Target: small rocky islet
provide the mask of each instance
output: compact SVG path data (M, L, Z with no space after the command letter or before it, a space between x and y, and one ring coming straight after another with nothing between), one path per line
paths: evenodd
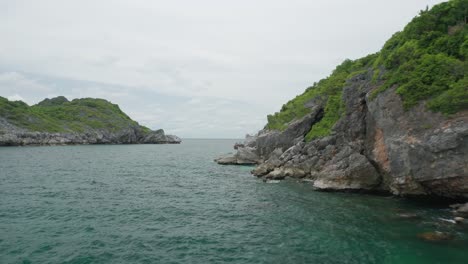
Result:
M0 96L0 146L52 145L106 144L177 144L182 141L179 137L165 134L164 129L152 130L139 124L127 115L115 104L103 99L86 98L70 100L62 96L44 100L34 105L30 106L21 101L11 101Z
M302 94L285 104L279 112L268 116L268 124L255 135L246 137L244 142L235 144L235 153L215 159L217 163L224 165L256 165L251 174L266 180L280 180L287 177L299 179L309 182L318 190L379 192L408 197L425 197L460 200L464 202L468 201L468 78L466 74L466 58L468 54L468 28L466 18L468 2L453 0L433 6L431 10L424 10L401 31L393 35L379 52L356 60L347 60L337 67L330 76L315 83ZM468 204L455 207L453 223L462 223ZM451 236L438 233L427 233L420 236L424 240L447 240ZM418 217L409 213L400 215L405 219Z

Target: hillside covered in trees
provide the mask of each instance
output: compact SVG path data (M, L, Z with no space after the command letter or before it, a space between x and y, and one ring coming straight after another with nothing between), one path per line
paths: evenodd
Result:
M34 105L30 106L21 101L11 101L0 96L0 145L26 145L71 144L150 143L179 143L180 139L175 136L165 135L162 129L154 131L137 123L122 111L119 106L103 99L88 98L69 100L62 96L46 99Z
M315 83L302 94L283 105L280 112L268 116L267 129L284 130L291 121L301 118L311 111L305 104L312 100L319 101L325 104L325 112L324 117L320 122L313 126L307 136L308 140L329 135L333 126L344 113L344 103L342 99L342 91L346 84L352 77L367 71L373 71L372 82L375 87L370 95L371 100L383 91L391 87L397 87L396 92L402 98L405 109L409 109L421 103L429 110L449 115L468 109L468 78L466 74L468 67L466 60L468 56L468 31L467 20L468 0L453 0L435 6L430 10L423 10L400 32L395 33L385 44L381 51L356 60L346 60L333 71L331 75Z

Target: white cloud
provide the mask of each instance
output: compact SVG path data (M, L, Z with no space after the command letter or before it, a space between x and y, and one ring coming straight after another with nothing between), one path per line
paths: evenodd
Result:
M25 101L25 99L19 95L18 94L14 94L14 95L9 96L6 98L10 101Z
M15 100L20 100L25 102L29 104L36 102L38 96L42 97L51 92L53 88L53 84L43 84L33 78L30 78L21 73L13 71L7 72L0 72L0 95L6 96Z
M33 79L29 79L22 74L17 72L4 72L0 74L0 91L3 91L5 89L16 89L19 91L24 90L42 92L47 92L51 90L51 88L44 85L40 83Z

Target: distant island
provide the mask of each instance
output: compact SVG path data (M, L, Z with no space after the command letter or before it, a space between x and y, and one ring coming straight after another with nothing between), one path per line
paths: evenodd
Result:
M63 96L44 100L34 105L30 106L21 101L10 101L4 97L0 97L0 146L47 145L94 144L177 144L182 141L178 136L168 135L161 129L155 131L140 125L123 112L117 105L103 99L85 98L70 101Z
M236 154L215 159L220 164L256 164L253 174L266 180L279 180L288 177L305 179L321 190L350 190L383 192L406 196L428 195L468 199L468 80L467 76L468 38L467 14L468 0L452 0L422 11L400 32L395 33L385 44L380 52L355 60L346 60L327 77L315 83L300 95L283 105L280 111L268 117L268 122L264 129L235 146Z

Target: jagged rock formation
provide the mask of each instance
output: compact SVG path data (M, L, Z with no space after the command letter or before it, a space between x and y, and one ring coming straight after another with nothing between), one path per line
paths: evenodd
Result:
M242 164L242 160L250 160L246 164L255 163L259 165L252 171L254 175L268 179L281 179L288 177L309 179L317 189L340 190L362 190L385 191L400 195L425 195L429 194L452 197L468 197L468 111L464 111L450 117L428 111L422 104L408 111L404 110L401 98L391 88L371 100L368 95L379 86L371 84L372 72L370 71L356 76L348 81L343 90L343 98L346 108L344 115L336 124L331 135L307 142L303 138L313 125L321 119L324 105L312 105L310 114L303 118L294 122L284 132L264 130L260 131L254 140L245 143L245 147L239 147L232 164ZM244 157L244 153L253 153L258 156L254 161Z
M162 129L154 131L140 125L131 119L120 110L118 106L101 99L76 99L71 102L62 96L50 99L46 99L36 105L31 107L22 102L12 102L0 97L0 146L48 145L89 144L176 144L181 142L179 137L171 135L166 135Z
M283 106L280 112L268 116L268 123L264 129L243 144L238 144L236 155L217 161L224 164L242 164L248 152L248 164L255 163L259 165L251 172L256 176L268 179L281 179L288 177L307 179L319 190L358 190L391 192L396 195L430 195L468 199L468 79L467 74L468 36L468 0L452 0L435 6L430 10L424 10L406 26L404 30L393 35L379 52L354 61L347 60L337 67L330 76L321 80Z

